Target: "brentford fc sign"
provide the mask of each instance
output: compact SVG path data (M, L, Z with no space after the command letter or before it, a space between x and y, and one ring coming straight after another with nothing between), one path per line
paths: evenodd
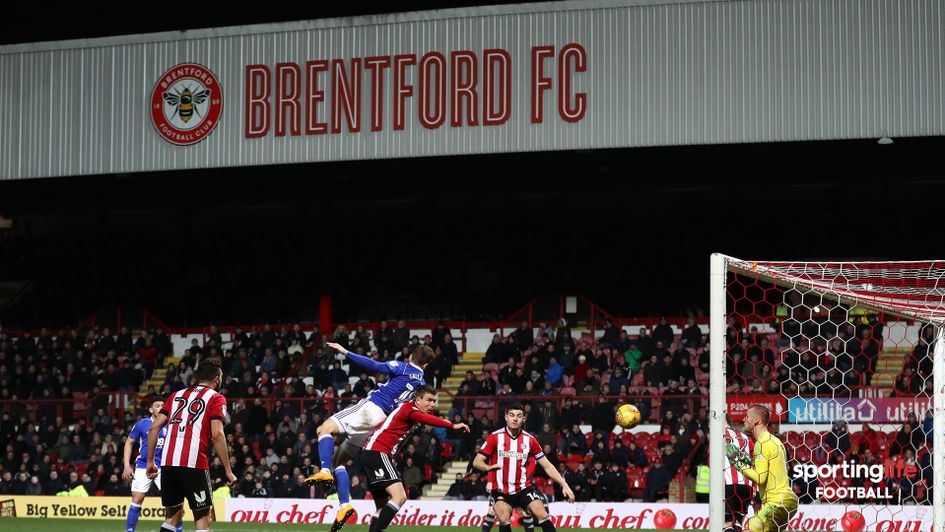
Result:
M217 127L222 113L223 97L219 81L210 70L200 64L188 63L173 67L165 72L155 85L151 95L150 108L152 121L159 134L170 143L182 146L194 144L204 139Z

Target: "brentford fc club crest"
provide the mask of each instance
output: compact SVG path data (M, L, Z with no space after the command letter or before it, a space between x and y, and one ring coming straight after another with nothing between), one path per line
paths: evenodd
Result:
M162 75L153 89L150 106L152 121L159 134L166 140L176 145L186 146L199 142L205 138L217 127L222 111L223 97L219 81L210 70L200 64L188 63L173 67Z

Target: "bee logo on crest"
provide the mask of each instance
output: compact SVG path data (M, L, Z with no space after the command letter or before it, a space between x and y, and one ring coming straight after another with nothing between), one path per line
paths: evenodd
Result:
M170 68L159 79L152 92L150 112L155 128L164 139L176 145L184 146L200 142L216 128L222 113L222 92L219 82L213 73L204 66L193 63L187 63Z

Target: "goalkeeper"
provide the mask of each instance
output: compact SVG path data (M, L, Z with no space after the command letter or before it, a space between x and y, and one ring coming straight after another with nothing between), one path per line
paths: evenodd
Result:
M755 439L753 458L731 445L726 446L725 453L730 463L749 479L758 485L762 506L756 516L761 523L764 532L786 532L789 520L796 513L798 506L798 498L793 492L788 474L786 453L782 442L768 432L770 413L769 408L759 405L754 405L748 408L744 422L744 431Z

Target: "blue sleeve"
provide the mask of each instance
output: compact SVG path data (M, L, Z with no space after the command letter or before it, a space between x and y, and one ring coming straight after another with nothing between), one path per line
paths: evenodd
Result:
M392 374L398 363L394 362L390 363L383 363L375 361L373 359L348 351L347 355L349 359L357 365L372 372L387 374Z
M141 435L140 426L141 425L140 421L135 424L128 437L137 440L139 439Z

